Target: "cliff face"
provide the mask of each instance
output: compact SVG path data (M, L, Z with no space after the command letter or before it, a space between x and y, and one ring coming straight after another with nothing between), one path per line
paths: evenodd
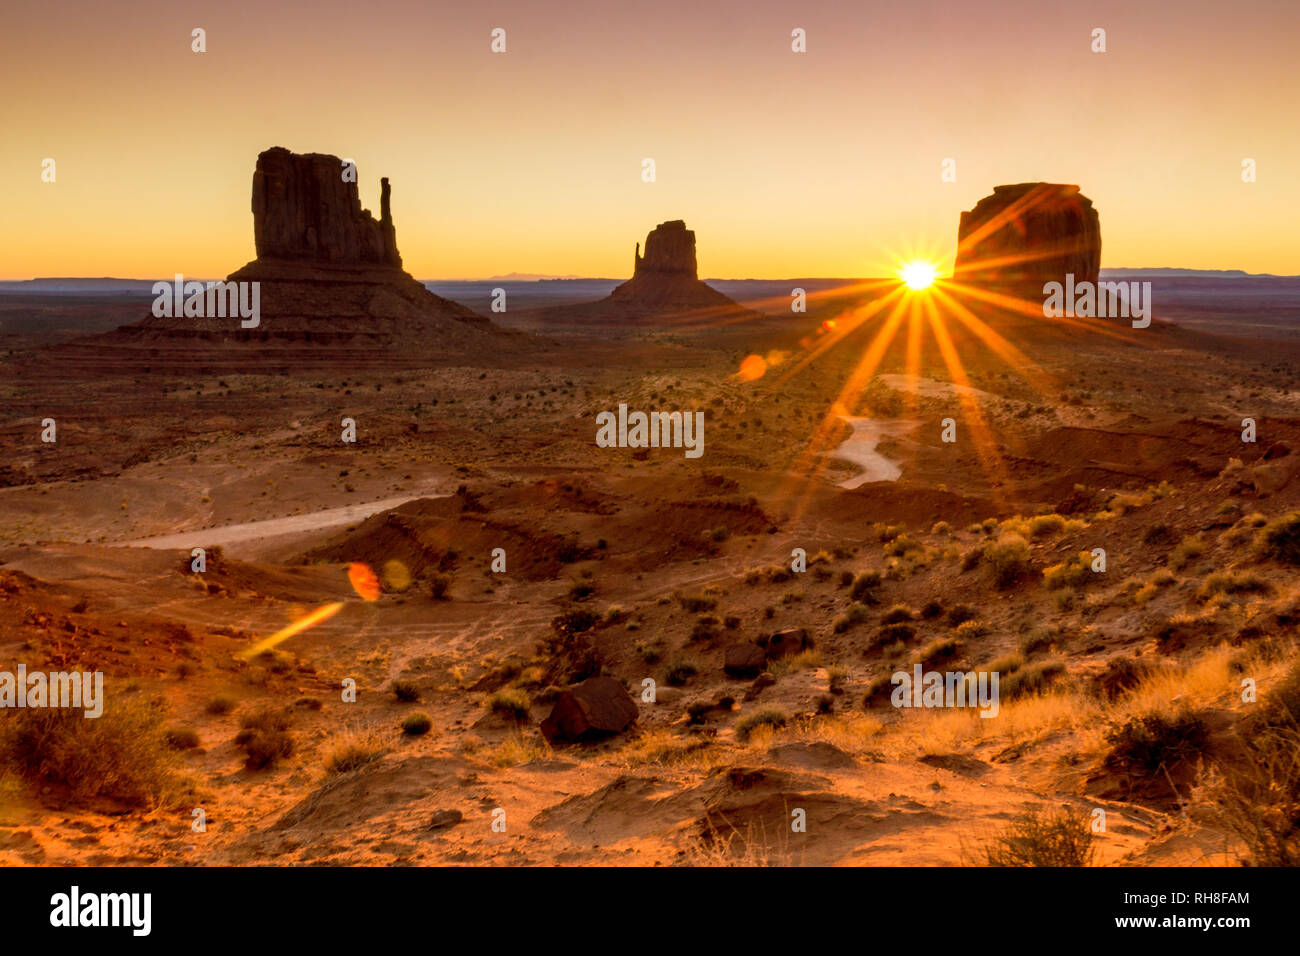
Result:
M344 162L337 157L321 154L295 154L279 146L259 154L253 178L252 197L255 245L258 258L282 259L309 262L401 266L390 209L390 188L387 178L381 180L381 217L378 222L361 206L356 182L343 181Z
M998 186L960 218L954 280L973 284L1041 288L1047 281L1063 281L1067 273L1073 274L1075 282L1097 281L1100 267L1101 238L1098 212L1078 186L1040 182Z

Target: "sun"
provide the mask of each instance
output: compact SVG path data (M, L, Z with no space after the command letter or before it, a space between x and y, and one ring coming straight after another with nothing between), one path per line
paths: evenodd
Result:
M914 260L904 264L899 271L899 276L908 288L915 291L926 289L932 285L937 275L937 269L932 263L920 260Z

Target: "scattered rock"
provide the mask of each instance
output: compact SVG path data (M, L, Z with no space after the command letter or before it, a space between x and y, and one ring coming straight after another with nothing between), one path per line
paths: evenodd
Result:
M756 644L746 642L729 645L724 649L724 670L727 675L738 678L751 678L757 676L765 666L767 658L764 649Z
M598 676L590 678L559 694L549 715L541 724L541 731L548 741L583 741L620 733L636 720L638 713L637 706L621 683L612 677Z
M980 776L989 772L991 768L980 760L960 754L929 754L920 758L920 762L930 766L948 770L963 776Z
M773 661L799 653L813 645L805 628L792 628L776 632L766 641L766 657L768 661Z
M764 672L759 675L751 685L745 695L745 700L752 700L758 697L762 690L777 683L776 677L770 673Z
M432 817L427 829L434 830L453 826L463 821L463 815L461 811L453 809L442 809L435 812Z

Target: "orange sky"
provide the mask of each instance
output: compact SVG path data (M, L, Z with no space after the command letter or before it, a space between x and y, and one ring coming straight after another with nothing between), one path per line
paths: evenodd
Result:
M1173 266L1300 274L1299 5L1292 0L1154 3L866 3L664 0L655 3L392 0L282 4L6 0L0 19L0 173L6 186L0 232L0 277L224 275L253 257L249 183L257 153L272 145L355 158L363 203L376 212L379 176L391 177L398 242L408 270L420 278L488 276L512 271L618 277L630 274L633 246L659 221L682 217L697 234L701 275L719 277L863 276L889 273L900 255L923 253L950 269L959 214L998 184L1038 179L1079 183L1101 213L1104 266ZM506 28L508 53L489 53L489 31ZM1089 51L1092 28L1106 28L1108 53ZM208 52L190 52L190 30L206 28ZM807 30L808 53L789 51L793 27ZM1241 183L1242 157L1258 161L1258 182ZM57 183L39 181L44 157L57 160ZM657 160L657 183L640 181L642 158ZM939 179L944 157L956 159L957 182Z

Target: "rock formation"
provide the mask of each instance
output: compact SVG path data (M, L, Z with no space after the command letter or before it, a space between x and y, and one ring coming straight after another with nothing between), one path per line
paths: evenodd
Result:
M295 154L279 146L260 153L253 178L252 197L255 246L258 259L286 259L321 263L380 264L401 268L390 210L390 186L387 178L381 179L381 217L378 222L361 206L355 174L345 181L343 160L324 154Z
M1076 185L1037 182L996 186L993 192L961 215L954 273L955 282L1018 289L1041 295L1042 286L1048 281L1064 281L1065 274L1072 273L1076 284L1085 281L1096 282L1099 276L1101 241L1098 213Z
M636 243L632 278L618 286L604 299L594 302L538 310L532 316L544 324L599 324L611 327L628 326L702 326L721 321L761 317L699 280L694 234L681 219L662 223L649 233L644 244L645 256L641 254L641 243Z
M692 279L698 279L694 232L686 229L684 220L675 220L660 224L646 237L646 257L640 256L640 243L637 244L634 260L634 278L654 275L662 277L684 275Z
M381 213L378 221L361 205L355 175L346 178L343 160L326 154L296 154L278 146L259 154L252 184L253 231L257 258L225 278L227 283L258 284L261 319L247 325L228 313L156 315L93 340L96 348L108 349L114 361L132 363L132 350L151 366L194 366L211 369L219 358L222 364L271 361L281 365L310 361L382 364L427 362L429 357L499 349L508 340L519 339L521 334L502 330L472 310L430 292L402 268L391 211L391 190L387 179L381 180Z

